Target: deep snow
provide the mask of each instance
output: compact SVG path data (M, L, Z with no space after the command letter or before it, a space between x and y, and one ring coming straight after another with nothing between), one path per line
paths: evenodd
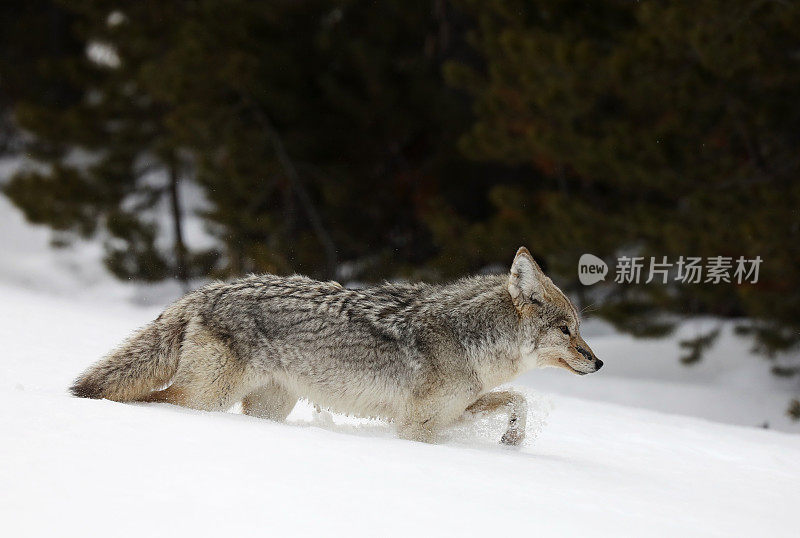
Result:
M531 394L529 438L519 451L497 445L504 423L499 417L454 430L444 444L428 445L397 440L388 424L315 414L307 405L295 411L286 425L229 413L205 413L162 404L127 404L71 398L64 389L76 374L158 310L123 306L101 306L0 286L0 339L3 343L0 428L1 524L5 535L127 536L162 535L342 534L365 535L440 534L617 535L793 535L796 524L793 508L800 500L800 436L753 428L743 428L564 396ZM576 385L590 378L555 372Z
M453 429L441 445L427 445L397 440L388 424L317 413L301 404L283 425L231 413L205 413L162 404L127 404L71 398L65 391L72 378L137 327L152 319L177 290L170 287L144 288L116 283L99 267L98 245L83 243L68 251L49 250L46 231L25 225L18 213L0 196L0 325L0 432L0 527L3 536L275 535L513 535L795 536L796 518L793 509L800 501L800 436L752 427L768 421L771 428L800 431L783 413L794 383L774 378L727 325L719 343L702 363L688 369L677 362L677 339L714 321L686 323L675 338L644 342L615 334L601 323L588 323L584 335L607 366L598 374L580 377L553 370L530 372L514 383L528 395L530 406L528 438L519 450L498 446L504 423L500 416ZM652 410L691 415L749 427L732 426Z

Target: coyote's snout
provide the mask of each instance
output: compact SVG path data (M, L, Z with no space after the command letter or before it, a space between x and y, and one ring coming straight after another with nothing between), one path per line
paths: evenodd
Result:
M166 402L206 410L225 410L240 401L245 414L283 421L300 398L337 412L394 420L402 438L431 442L442 428L480 413L500 411L508 414L508 428L500 441L518 445L524 437L527 403L518 392L491 390L532 368L561 367L578 374L594 373L603 366L579 334L579 314L568 299L541 270L524 246L516 254L509 275L469 277L447 285L411 284L388 284L351 291L334 282L321 282L299 276L254 275L228 284L214 283L186 295L81 376L70 389L76 396L124 401Z

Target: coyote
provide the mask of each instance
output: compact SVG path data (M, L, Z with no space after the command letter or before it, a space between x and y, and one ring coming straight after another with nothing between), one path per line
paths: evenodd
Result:
M553 366L578 374L594 373L603 365L580 336L578 312L569 300L542 271L525 247L519 248L508 275L474 276L445 285L387 283L366 289L347 289L335 282L320 282L301 276L254 275L229 283L213 283L184 296L79 377L70 390L76 396L121 401L165 402L205 410L225 410L241 400L244 414L280 421L286 419L300 397L331 411L393 421L401 438L432 443L443 428L476 415L496 411L507 413L508 424L500 442L517 446L524 438L527 403L522 395L511 390L491 391L530 369Z

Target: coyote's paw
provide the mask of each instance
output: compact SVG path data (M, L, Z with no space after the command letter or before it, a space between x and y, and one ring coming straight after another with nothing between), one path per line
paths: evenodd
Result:
M515 429L508 429L504 434L501 439L501 443L505 445L512 446L519 446L522 442L524 438L524 433L519 430Z

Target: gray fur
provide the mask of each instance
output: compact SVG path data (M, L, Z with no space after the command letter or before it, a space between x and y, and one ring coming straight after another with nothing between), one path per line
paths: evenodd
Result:
M70 389L77 396L125 401L165 401L205 410L224 410L240 400L247 414L279 420L286 418L299 397L337 412L395 420L401 437L431 442L440 428L482 412L505 410L509 415L509 427L502 442L515 445L523 440L526 405L523 396L511 391L489 392L532 367L562 366L576 373L589 373L601 366L579 335L577 313L570 302L541 271L525 249L519 250L509 275L469 277L446 285L414 284L387 284L361 290L347 289L334 282L320 282L301 276L254 275L229 283L213 283L186 295L101 361L87 370Z

